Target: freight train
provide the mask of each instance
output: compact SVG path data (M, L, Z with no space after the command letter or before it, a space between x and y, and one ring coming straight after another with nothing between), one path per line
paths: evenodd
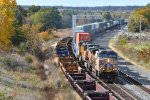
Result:
M64 38L57 43L56 50L57 55L59 59L58 61L62 71L63 71L68 80L74 88L82 98L84 100L117 100L116 96L113 95L106 89L97 82L96 82L94 78L90 76L90 74L94 75L102 80L109 82L113 82L118 79L118 75L117 54L109 49L109 48L102 47L96 44L92 44L90 40L97 34L101 34L105 31L109 29L119 25L124 24L124 20L119 20L117 21L103 22L88 24L77 26L73 32L73 36L71 37ZM81 67L82 64L86 68ZM88 74L87 72L88 69Z
M124 20L117 20L119 21L102 22L89 24L81 25L76 27L73 33L73 43L72 47L75 55L79 62L81 62L91 73L100 78L104 80L105 81L109 81L113 82L113 81L117 80L118 76L118 71L117 58L117 54L113 51L112 51L108 48L102 47L96 44L94 44L90 43L91 38L95 35L97 34L101 34L102 32L114 27L117 26L125 24Z
M70 37L66 37L68 38L64 38L57 43L56 49L56 53L59 59L58 61L59 65L61 68L62 72L63 72L70 83L72 87L73 87L83 100L118 100L117 96L114 95L116 94L111 94L113 93L105 88L94 79L90 74L86 72L84 68L82 68L76 59L76 57L74 55L73 51L71 47L72 38Z

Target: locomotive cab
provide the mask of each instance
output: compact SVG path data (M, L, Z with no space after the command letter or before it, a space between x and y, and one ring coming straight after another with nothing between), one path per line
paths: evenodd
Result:
M112 51L105 50L100 52L96 55L98 56L97 59L98 60L96 69L99 73L98 76L105 80L109 81L113 81L117 79L118 75L118 71L117 60L117 55L116 53Z

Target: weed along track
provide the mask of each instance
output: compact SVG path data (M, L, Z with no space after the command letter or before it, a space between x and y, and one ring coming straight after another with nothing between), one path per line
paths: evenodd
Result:
M61 67L61 69L70 83L72 87L74 88L75 91L77 92L83 100L118 100L126 99L125 97L123 97L123 94L126 95L127 98L129 98L129 100L134 100L136 98L132 97L131 95L125 92L123 93L124 90L123 89L119 89L119 91L114 90L120 88L114 84L113 83L107 84L99 79L100 79L91 73L91 71L88 70L88 68L82 65L81 62L78 61L77 58L75 57L73 49L72 49L72 37L66 37L66 38L64 38L58 42L56 47L56 52L59 59L58 61L59 65ZM122 96L121 93L123 93ZM118 87L118 88L115 87Z

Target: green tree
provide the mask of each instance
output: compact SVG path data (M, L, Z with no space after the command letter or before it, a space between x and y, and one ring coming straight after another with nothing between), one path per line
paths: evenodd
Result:
M150 7L150 3L145 6Z
M62 17L62 27L64 28L68 28L69 26L69 29L72 25L72 16L73 12L69 10L65 10L64 12L63 10Z
M32 6L28 8L28 12L30 13L34 13L39 11L41 8L42 7L38 6L32 5Z
M110 12L104 12L102 15L103 19L107 21L112 20L112 18Z
M26 40L25 34L19 26L17 22L15 20L13 24L13 25L15 32L15 33L11 38L11 42L12 40L13 45L20 46L18 45L22 42L25 42Z
M21 28L21 26L22 26L24 21L24 17L28 16L27 15L27 12L23 7L19 6L17 6L14 12L15 12L15 20L12 25L13 25L13 30L14 28L15 33L11 38L11 42L12 40L13 45L18 46L19 46L21 42L25 42L26 38L25 39L25 35Z
M61 17L58 10L55 8L47 8L49 9L45 9L41 10L35 14L31 16L31 18L33 22L33 24L40 24L41 26L40 31L45 31L51 28L58 28L56 29L61 28Z
M24 17L28 16L27 15L27 12L23 7L19 6L17 6L15 10L15 15L16 21L18 25L22 25L23 23Z

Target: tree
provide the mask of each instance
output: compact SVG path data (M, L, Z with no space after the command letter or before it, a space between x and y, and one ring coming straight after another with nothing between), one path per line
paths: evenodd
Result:
M23 23L24 17L28 16L27 15L27 12L23 7L19 6L17 6L15 10L15 15L16 21L18 25L22 25Z
M30 13L34 13L39 11L41 8L42 7L38 6L32 5L32 6L28 8L28 12Z
M104 12L102 15L103 19L107 21L112 20L112 18L110 12Z
M47 8L49 9L45 9L41 10L35 14L31 16L32 21L33 19L33 24L41 24L40 32L41 31L45 31L49 29L50 28L61 28L61 17L58 10L55 8Z
M26 37L27 41L26 39L26 44L28 52L32 54L38 58L39 58L40 61L42 58L42 47L41 49L42 45L42 42L38 34L37 36L37 33L39 33L38 28L39 30L39 25L38 24L36 25L24 24L22 27L22 29L25 33Z
M15 18L14 17L14 10L16 6L16 0L0 0L0 26L3 26L1 27L0 28L0 44L1 48L5 49L3 50L8 50L10 47L12 43L11 42L11 37L13 36L14 32L13 26L12 24Z
M69 26L69 29L72 25L72 16L73 12L69 10L65 10L64 12L63 10L62 17L62 27L64 28L68 28Z
M149 3L145 6L150 7L150 3Z
M13 21L13 26L15 34L11 37L12 44L16 46L19 46L21 44L19 43L25 42L26 38L25 39L25 35L21 28L21 26L22 26L24 21L24 17L28 16L27 15L27 12L23 7L19 6L18 5L15 9L14 14L15 12L15 21Z
M141 29L143 30L147 28L147 30L150 26L150 8L146 7L144 7L136 10L132 13L131 13L129 21L129 28L128 26L129 30L130 31L135 32L139 32L140 26L140 18L142 23L141 25Z
M13 25L15 32L15 33L11 38L12 44L16 46L17 46L21 45L19 44L26 41L26 39L25 34L19 26L17 22L15 20L13 24Z

